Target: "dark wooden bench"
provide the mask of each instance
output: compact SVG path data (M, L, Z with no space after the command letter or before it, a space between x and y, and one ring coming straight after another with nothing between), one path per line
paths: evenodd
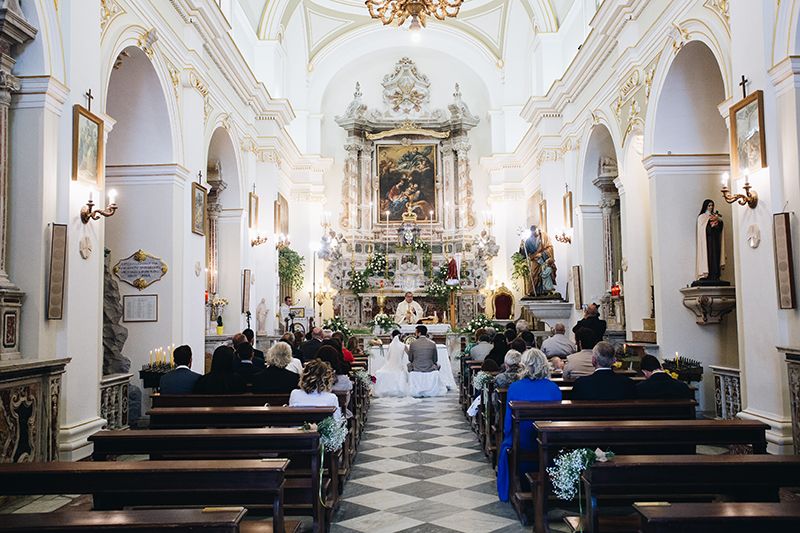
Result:
M116 511L61 511L46 513L5 514L0 521L0 533L26 533L30 532L59 533L79 533L89 531L93 533L113 533L117 532L134 533L269 533L273 531L272 521L242 521L247 511L240 507L219 507L200 509L159 509ZM301 526L300 521L286 521L284 528L287 533L298 533Z
M517 472L522 461L535 461L539 457L535 454L522 452L518 447L520 426L523 422L578 420L689 420L695 417L696 402L692 400L638 400L616 401L577 401L563 400L559 402L529 402L511 401L508 406L512 409L512 425L513 443L509 459L509 498L521 521L527 524L533 507L533 492L524 490L522 480Z
M331 407L274 407L239 406L235 407L197 407L175 408L153 408L147 413L150 417L150 429L170 429L255 427L271 426L276 427L296 427L301 426L305 423L317 423L333 414L335 410Z
M338 454L326 453L324 467L320 461L320 440L318 432L296 428L235 428L231 429L188 429L100 431L88 438L94 444L93 461L109 460L121 455L147 455L152 460L170 460L281 458L289 459L284 488L284 507L288 513L312 516L315 531L326 531L328 511L338 506L339 484L336 476L331 480L330 472L338 473ZM324 500L320 501L320 494L324 495Z
M535 514L537 524L543 524L546 516L551 485L545 470L560 451L584 448L610 450L616 454L694 455L698 445L708 445L727 446L732 445L751 446L754 454L765 454L767 446L765 432L770 426L756 421L735 419L731 420L661 420L581 421L535 422L538 446L538 472L526 475L536 494ZM531 458L526 455L523 460Z
M156 461L122 462L64 462L9 464L0 464L0 495L77 494L92 494L95 510L120 510L126 507L148 506L175 507L222 505L235 505L249 508L272 503L273 528L276 533L284 532L283 501L283 489L288 460L282 459L254 460Z
M630 502L656 500L660 501L673 499L679 501L694 497L710 498L721 495L727 500L746 502L778 502L780 487L795 486L800 478L800 456L775 456L763 454L738 456L728 455L711 456L703 455L672 455L660 456L640 455L618 456L605 463L597 463L585 471L582 477L585 503L584 532L593 533L600 532L598 499L613 498L615 505L626 499ZM764 531L763 525L759 530Z
M759 531L800 531L800 502L786 503L684 503L651 505L645 504L633 505L640 517L639 529L643 533L672 533L676 531L683 533L753 533Z

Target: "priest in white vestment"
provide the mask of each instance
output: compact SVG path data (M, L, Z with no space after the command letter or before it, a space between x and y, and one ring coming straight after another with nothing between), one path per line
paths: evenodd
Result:
M403 301L398 304L394 317L395 322L399 325L412 325L417 323L424 318L422 306L413 300L413 294L410 292L406 292L404 301Z

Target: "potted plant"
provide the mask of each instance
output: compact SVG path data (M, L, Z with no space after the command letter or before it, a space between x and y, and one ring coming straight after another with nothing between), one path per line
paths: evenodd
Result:
M216 322L217 324L216 328L216 332L218 336L222 336L224 333L223 319L221 314L217 317Z

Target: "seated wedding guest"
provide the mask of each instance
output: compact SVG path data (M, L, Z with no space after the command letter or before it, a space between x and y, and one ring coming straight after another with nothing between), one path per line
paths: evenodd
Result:
M648 354L642 357L641 364L641 369L646 379L636 385L637 399L694 399L693 392L686 383L673 378L663 370L660 361L652 355Z
M493 339L493 346L486 359L492 359L497 363L498 367L503 363L506 353L509 348L505 336L501 333L496 333Z
M564 360L557 356L555 356L548 359L551 367L551 370L556 371L563 371L565 364Z
M322 337L323 341L328 340L332 338L334 332L331 330L326 328L322 330Z
M198 379L193 392L197 394L240 394L245 392L246 388L246 384L240 375L236 374L233 370L234 359L238 358L232 348L228 346L220 346L213 353L210 372Z
M326 346L332 347L336 350L339 355L342 367L341 369L333 368L339 373L349 373L351 369L351 364L344 360L343 347L341 343L338 338L331 338L323 341L322 348Z
M292 361L297 361L292 356L292 351L290 345L284 342L278 342L270 348L266 355L266 364L268 365L264 370L253 376L253 393L275 394L288 393L297 388L300 378L298 373L287 368Z
M497 375L494 380L495 386L496 388L500 387L504 388L508 386L519 379L520 364L522 356L522 353L517 350L512 348L506 354L504 361L504 371Z
M345 338L343 333L339 331L333 333L332 339L338 340L341 346L341 350L343 357L344 361L348 363L353 363L355 360L352 352L346 347L345 342Z
M331 390L337 392L352 391L353 384L349 377L344 361L340 352L330 345L323 345L317 355L318 359L328 363L335 373L336 379Z
M466 345L464 349L464 354L469 355L472 348L477 345L482 337L486 334L486 330L482 328L479 328L474 332L473 336Z
M515 335L516 338L517 334L517 330L516 323L512 321L513 322L508 322L505 327L506 332L507 331L512 331Z
M556 323L554 329L554 334L543 342L541 349L549 358L555 356L564 357L577 352L577 348L576 347L565 334L566 328L563 323Z
M245 337L247 341L253 348L253 362L256 368L263 369L265 366L265 357L264 352L256 348L255 341L255 335L252 329L248 328L244 330L243 329L242 333Z
M236 350L239 360L239 364L234 369L235 373L242 377L242 378L248 385L252 385L253 376L262 370L256 366L253 360L254 354L254 349L247 341L237 346Z
M500 370L500 366L492 359L485 359L481 365L481 371L488 372L497 372Z
M546 356L540 350L533 348L524 354L526 363L521 365L520 379L510 384L508 388L507 402L516 401L559 401L563 398L561 392L556 384L549 380L550 370ZM509 463L508 459L513 439L512 411L506 404L504 427L504 438L500 448L501 452L498 459L497 482L499 500L508 501L510 480ZM537 450L536 439L536 433L533 428L533 421L522 423L519 429L520 440L519 444L523 453L533 452ZM526 472L536 471L538 467L535 463L523 462L518 467L517 475L524 480Z
M517 351L521 354L525 352L528 348L525 342L520 335L510 342L509 348Z
M353 356L355 361L355 357L364 357L365 355L363 349L357 337L351 337L347 343L347 347Z
M290 395L289 406L294 407L335 407L334 417L338 419L342 418L338 397L331 392L336 377L331 366L319 359L313 359L306 364L299 382L299 388L292 391Z
M534 334L530 330L526 330L521 332L519 336L524 340L527 347L528 348L536 347L536 338Z
M579 320L573 328L573 333L577 334L578 330L583 328L587 328L593 331L598 342L602 340L607 328L607 323L599 318L599 312L597 304L592 303L586 307L583 319Z
M231 341L231 347L235 350L238 345L242 343L247 342L247 338L241 333L237 333L232 336Z
M175 368L162 376L160 382L160 394L165 395L188 394L192 393L194 386L201 375L191 370L192 356L191 348L187 345L183 345L174 349L173 356Z
M317 353L322 345L323 337L322 329L315 327L310 332L311 338L302 344L299 349L301 355L300 360L304 363L313 359L316 357Z
M507 329L504 331L504 335L507 343L510 344L517 336L516 331Z
M573 383L572 400L623 400L636 398L636 383L628 377L614 372L613 366L616 361L614 346L604 341L598 343L593 350L593 363L596 369L592 375L581 377Z
M568 356L564 368L563 376L565 380L573 380L583 376L587 376L593 373L595 368L592 362L593 354L592 350L598 342L596 337L593 331L587 328L582 328L577 331L575 335L579 351Z
M292 357L290 362L285 366L286 370L292 371L299 375L302 371L303 366L299 358L295 357L296 352L294 343L296 339L296 335L290 332L287 332L281 337L280 342L286 343L292 350ZM267 366L270 363L266 362Z
M479 342L473 346L469 352L469 358L475 361L480 362L484 361L493 348L492 342L492 338L486 334L484 334L479 338Z

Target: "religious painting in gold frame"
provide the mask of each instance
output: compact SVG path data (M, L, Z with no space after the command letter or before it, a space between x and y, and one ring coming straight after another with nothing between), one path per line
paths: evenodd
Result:
M72 157L72 180L94 184L100 187L104 184L104 121L79 104L74 104L73 109Z
M547 201L543 199L539 202L539 227L546 233L548 232L547 217Z
M377 171L379 182L378 192L379 218L375 223L387 222L385 212L389 212L388 221L396 223L402 221L402 216L409 204L420 222L431 222L430 212L433 212L433 222L437 221L436 177L437 173L437 144L413 144L409 145L393 144L378 144L377 149Z
M581 310L583 306L582 270L580 265L572 265L572 283L574 304L576 310Z
M563 208L564 224L565 228L569 229L573 229L573 207L572 192L567 190L563 196L562 203L563 201Z
M767 166L767 161L764 116L763 91L758 90L730 107L731 161L732 176L736 178L751 174Z
M274 202L274 233L285 236L289 234L289 215L288 202L282 194L278 193L278 197Z
M201 236L205 236L205 227L207 204L207 189L198 183L194 182L192 184L192 198L191 221L191 231L196 234Z
M259 198L255 192L250 192L248 196L248 228L253 229L258 227L259 215Z

